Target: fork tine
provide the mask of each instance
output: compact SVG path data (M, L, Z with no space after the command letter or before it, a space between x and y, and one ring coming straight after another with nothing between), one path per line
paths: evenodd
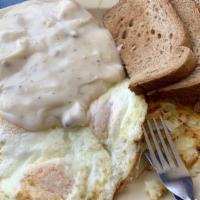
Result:
M150 155L151 160L157 171L161 171L161 169L162 169L160 164L158 160L157 159L152 146L150 140L146 131L145 127L142 125L142 129L145 137L145 140L147 144Z
M157 131L158 133L158 135L160 139L164 152L165 155L170 166L170 167L174 167L176 166L169 151L167 146L162 135L159 126L158 128L158 124L155 119L154 117L153 120Z
M184 165L182 160L181 160L180 156L173 143L172 139L168 130L166 126L162 116L160 116L160 119L162 123L162 125L164 129L165 134L168 142L171 148L173 154L178 165L179 166L183 167L184 166L185 168L185 165Z
M169 164L167 162L164 157L160 146L157 140L153 130L152 128L149 120L147 120L147 122L150 132L152 138L157 152L158 154L159 159L164 170L167 170L169 168Z

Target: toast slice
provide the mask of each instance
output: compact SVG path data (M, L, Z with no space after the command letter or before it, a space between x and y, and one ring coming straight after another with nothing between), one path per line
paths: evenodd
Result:
M193 50L196 55L198 59L198 64L194 71L193 71L191 75L179 82L158 90L159 95L166 96L172 96L176 95L176 97L182 97L192 99L199 97L200 97L200 10L197 5L193 0L171 0L171 2L174 8L177 12L181 19L184 23L187 28L191 38L193 46Z
M191 44L190 40L180 19L172 7L168 0L121 0L118 4L109 10L104 16L103 20L105 25L110 31L118 47L121 47L121 57L130 78L130 83L129 85L130 89L137 93L143 93L161 87L165 86L178 81L189 75L194 69L196 65L196 59L190 48Z

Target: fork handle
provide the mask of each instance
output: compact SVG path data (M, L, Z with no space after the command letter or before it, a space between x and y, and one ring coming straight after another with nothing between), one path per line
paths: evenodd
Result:
M173 195L175 200L184 200L179 197L175 195Z
M145 155L147 159L150 163L152 166L153 168L153 165L150 157L148 152L145 152ZM173 194L175 200L183 200L183 199Z

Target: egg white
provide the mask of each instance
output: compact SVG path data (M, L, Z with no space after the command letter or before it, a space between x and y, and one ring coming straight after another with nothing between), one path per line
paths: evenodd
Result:
M141 137L141 125L145 117L147 107L144 98L137 96L128 89L128 82L124 81L111 89L93 103L88 114L91 119L91 123L89 127L74 129L66 129L58 128L40 132L29 132L19 128L1 119L0 140L0 200L22 200L26 198L39 200L52 199L72 199L76 200L80 199L107 200L111 200L118 186L126 179L136 162L139 149L138 141Z

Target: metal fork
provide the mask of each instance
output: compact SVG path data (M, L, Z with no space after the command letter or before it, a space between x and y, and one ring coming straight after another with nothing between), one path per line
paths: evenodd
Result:
M154 165L153 165L148 149L146 152L145 150L145 154L144 152L145 156L150 163L153 168L154 168ZM183 199L179 197L174 194L173 195L174 199L177 200L183 200Z
M154 168L163 183L168 190L175 195L180 198L184 200L194 200L193 189L193 183L191 178L181 158L174 145L168 129L166 126L164 121L161 116L158 123L154 118L146 121L146 127L145 124L142 127L148 149L149 157ZM164 135L166 137L163 137L163 133Z

